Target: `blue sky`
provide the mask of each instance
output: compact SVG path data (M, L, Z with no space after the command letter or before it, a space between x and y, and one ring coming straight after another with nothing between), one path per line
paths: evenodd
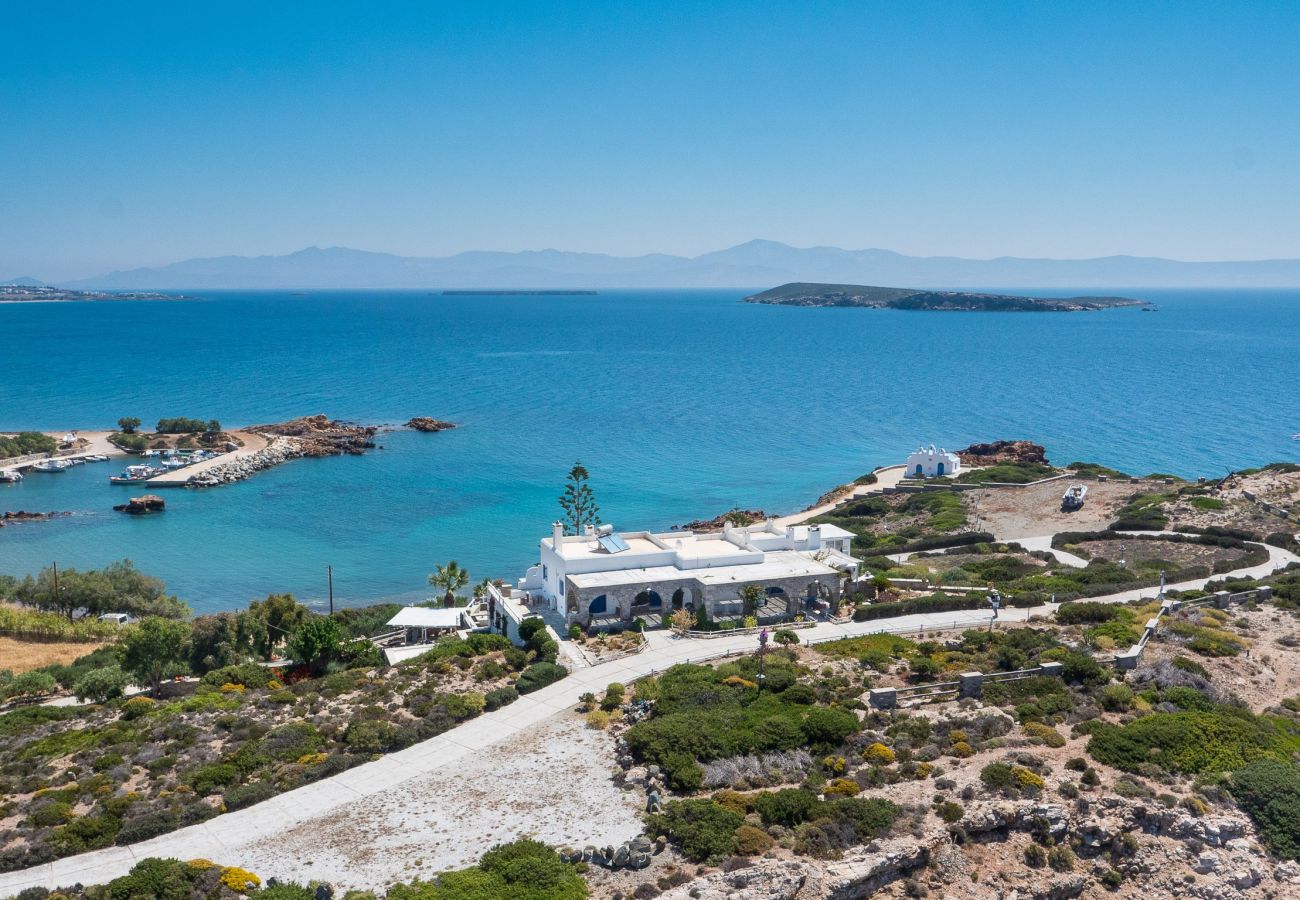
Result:
M1206 259L1300 256L1300 5L1292 3L464 3L317 3L125 4L15 4L6 11L7 59L0 85L0 275L69 278L195 256L289 252L310 245L339 245L417 255L442 255L468 249L558 249L696 254L761 236L794 244L889 248L913 254L1083 256L1125 253Z

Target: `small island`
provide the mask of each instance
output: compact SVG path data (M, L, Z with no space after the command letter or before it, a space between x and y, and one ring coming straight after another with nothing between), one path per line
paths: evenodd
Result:
M944 291L857 285L795 282L742 298L747 303L811 307L858 307L882 309L937 311L1012 312L1067 312L1097 310L1124 307L1150 307L1149 301L1130 298L1107 296L1082 296L1066 298L1051 298L959 291Z

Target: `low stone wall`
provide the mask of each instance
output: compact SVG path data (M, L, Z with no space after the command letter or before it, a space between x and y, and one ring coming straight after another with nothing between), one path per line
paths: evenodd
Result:
M1114 665L1122 671L1135 669L1139 665L1142 653L1158 628L1161 620L1164 616L1181 608L1213 605L1219 609L1226 609L1233 605L1243 603L1250 600L1265 601L1271 597L1271 587L1263 586L1259 588L1235 593L1219 591L1207 597L1189 601L1164 600L1156 616L1146 622L1143 634L1139 641L1128 649L1114 658Z
M703 631L689 630L684 633L684 637L693 638L708 639L744 635L756 635L766 628L773 633L777 630L798 630L813 627L817 622L806 620L802 622L790 622L750 628L726 629L714 631Z
M1260 499L1252 492L1244 490L1241 492L1245 498L1257 504L1267 511L1288 521L1300 523L1300 517L1293 514L1286 509L1275 504Z
M878 688L868 691L868 702L871 708L881 710L897 708L900 703L923 701L939 701L981 697L984 685L1025 679L1031 677L1063 677L1063 664L1056 662L1047 662L1039 666L1020 670L987 674L976 672L960 673L957 681L941 682L898 688Z

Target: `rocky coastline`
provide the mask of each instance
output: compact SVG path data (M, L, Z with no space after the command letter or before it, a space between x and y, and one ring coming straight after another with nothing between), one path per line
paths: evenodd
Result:
M385 427L351 423L330 419L326 414L298 417L283 423L252 426L239 430L244 433L257 435L269 440L265 447L250 453L236 452L231 459L211 466L191 476L185 483L192 487L212 487L243 480L257 473L294 459L345 455L359 455L377 447L376 437ZM405 426L423 432L437 432L455 428L455 424L427 417L414 417Z
M16 511L6 511L0 515L0 528L4 527L11 522L45 521L60 517L71 516L71 512L64 511L36 512L20 510Z

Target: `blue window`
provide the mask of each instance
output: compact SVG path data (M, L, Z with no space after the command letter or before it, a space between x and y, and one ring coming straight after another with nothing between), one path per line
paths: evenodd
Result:
M606 595L602 594L592 600L589 606L589 615L604 614L607 610L607 599Z
M565 590L565 585L563 581L559 582L559 592L560 596L564 596Z
M543 568L543 575L545 581L549 576L548 567L544 563Z

